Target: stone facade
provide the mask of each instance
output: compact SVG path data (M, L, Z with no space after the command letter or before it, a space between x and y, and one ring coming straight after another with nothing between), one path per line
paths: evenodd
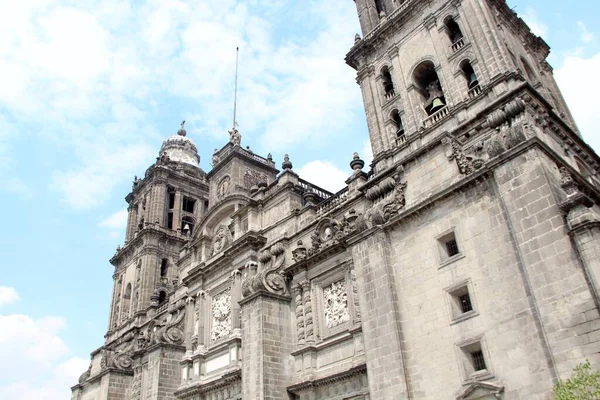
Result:
M198 152L183 128L164 142L156 162L132 185L125 245L114 254L114 286L105 345L93 352L90 367L72 389L73 399L242 399L551 399L552 385L585 359L600 368L600 159L579 135L546 61L549 49L502 0L355 0L362 30L345 61L355 69L363 97L374 159L367 173L358 154L353 154L346 186L334 195L298 177L287 154L279 172L272 159L243 149L240 131L231 130L229 143L214 153L210 173L198 168Z

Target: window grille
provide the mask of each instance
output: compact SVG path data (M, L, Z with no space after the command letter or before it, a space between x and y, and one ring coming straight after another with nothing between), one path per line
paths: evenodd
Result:
M462 312L465 313L473 310L470 297L468 293L465 294L459 297L459 301Z
M473 366L475 371L485 370L486 366L483 354L481 350L471 352L471 356L473 361Z
M452 239L446 242L446 246L448 257L451 257L456 255L459 254L459 249L457 243L455 239Z

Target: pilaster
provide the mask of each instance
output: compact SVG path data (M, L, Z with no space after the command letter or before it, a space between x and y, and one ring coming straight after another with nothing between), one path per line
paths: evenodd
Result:
M291 383L294 370L291 354L293 347L293 336L291 328L290 297L275 294L264 291L259 291L241 300L242 332L242 357L243 361L242 384L242 397L246 399L289 400L287 388Z
M352 253L355 270L365 344L370 394L373 399L395 399L410 398L411 394L408 382L403 350L401 318L396 294L394 272L390 263L390 241L388 235L382 229L376 228L365 233L352 244Z

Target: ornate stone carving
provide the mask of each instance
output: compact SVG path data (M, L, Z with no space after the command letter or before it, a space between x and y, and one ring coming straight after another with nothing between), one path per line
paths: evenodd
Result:
M137 400L141 399L142 372L143 370L141 365L138 365L134 367L134 373L131 392L131 399L133 400Z
M352 292L352 296L354 308L354 316L355 322L359 322L361 320L361 316L359 304L358 291L358 285L356 276L356 272L353 266L350 269L351 282Z
M212 302L212 325L211 338L213 342L229 336L232 328L231 311L231 289L229 288L213 297Z
M87 370L79 377L78 381L80 384L84 382L89 378L91 371L92 364L90 362L90 364Z
M182 344L184 340L185 303L184 301L180 301L172 307L174 308L170 310L170 315L161 322L155 322L156 330L149 328L150 343L160 342L172 344Z
M268 179L266 174L255 170L253 170L247 167L244 174L243 180L244 182L244 186L248 189L262 182L267 182Z
M525 110L525 102L521 99L517 99L508 103L501 109L491 112L487 117L487 122L490 128L495 129L487 143L486 147L486 151L489 157L492 158L517 145L526 139L526 131L528 128L527 118L522 114Z
M305 337L307 343L311 343L315 341L314 334L314 328L312 306L312 301L310 289L310 281L304 281L300 284L303 291L304 317L305 329Z
M449 160L455 160L458 166L459 170L461 174L467 175L471 174L482 167L484 163L483 160L472 155L465 154L464 150L460 143L452 138L446 137L442 139L442 144L450 147L450 152L447 156Z
M297 331L297 340L299 345L304 345L305 341L304 312L302 300L302 287L299 285L295 285L291 288L294 295L295 303L295 308Z
M297 247L292 252L292 258L294 262L298 262L303 260L306 259L308 254L307 249L303 244L303 243L300 239L297 243Z
M325 324L330 329L349 321L350 317L348 306L348 299L345 280L343 279L333 283L328 286L323 288L324 308Z
M250 295L258 291L265 290L272 293L283 295L288 295L289 291L287 285L287 280L283 275L281 269L285 259L285 249L282 243L276 243L269 249L264 251L259 257L259 266L250 262L246 269L246 278L242 284L242 291L244 296Z
M217 198L222 199L228 194L231 182L231 178L228 176L224 176L220 181L217 187Z
M226 248L230 245L233 239L231 233L228 228L228 227L224 225L220 225L215 234L212 241L211 256L220 252Z
M214 166L218 164L219 160L218 153L218 149L214 149L214 153L213 153L211 162L212 166Z

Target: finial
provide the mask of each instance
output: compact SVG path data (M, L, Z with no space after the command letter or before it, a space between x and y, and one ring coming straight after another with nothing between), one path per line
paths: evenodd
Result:
M185 123L185 121L184 119L181 123L181 127L180 128L177 132L178 135L182 136L186 136L187 133L184 127Z
M361 40L361 36L357 33L356 32L354 42L355 44Z
M267 158L267 160L272 162L273 161L272 156L272 154L270 153L268 153Z
M284 161L282 164L282 168L285 170L291 170L293 166L291 162L290 161L288 153L287 155L286 153L284 157Z
M357 152L353 152L353 159L350 163L350 167L354 170L354 173L358 173L364 166L364 161L360 159L360 158Z

